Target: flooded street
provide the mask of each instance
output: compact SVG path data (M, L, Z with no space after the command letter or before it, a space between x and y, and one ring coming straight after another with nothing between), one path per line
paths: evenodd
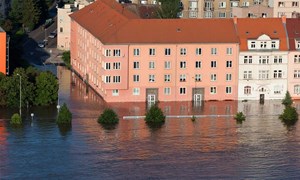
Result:
M60 86L59 103L67 103L73 115L72 129L66 130L60 130L55 123L57 112L56 105L49 107L36 107L22 110L26 115L23 128L14 128L9 125L9 117L19 109L0 109L0 179L156 179L286 179L300 179L300 122L293 128L286 128L277 117L284 110L280 101L266 101L264 105L260 105L258 101L250 102L225 101L221 102L206 102L196 106L191 102L171 102L158 104L167 115L232 115L239 111L243 111L247 117L246 121L242 124L237 124L232 116L197 118L194 123L188 118L167 118L165 124L159 129L150 129L145 123L143 119L123 119L123 116L143 116L147 107L145 103L119 103L107 104L90 89L87 89L80 79L63 68L58 68L58 74ZM104 108L110 106L120 115L120 121L116 128L112 130L103 129L96 121ZM295 106L300 113L300 102L295 102ZM35 113L32 121L30 113Z

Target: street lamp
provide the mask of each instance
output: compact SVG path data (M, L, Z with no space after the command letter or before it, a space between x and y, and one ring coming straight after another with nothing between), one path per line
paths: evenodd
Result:
M33 123L34 113L31 113L31 126L33 126Z
M19 74L16 75L20 77L20 82L19 80L20 84L19 87L20 85L20 98L19 96L20 100L19 98L20 103L19 101L20 104L19 107L20 105L19 109L20 107L19 112L21 117L21 105L22 107L21 101L22 93L21 88L22 90L21 83L21 75Z

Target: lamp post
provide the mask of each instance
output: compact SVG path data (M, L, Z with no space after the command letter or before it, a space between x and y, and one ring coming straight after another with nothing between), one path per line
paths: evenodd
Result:
M31 113L31 126L33 126L33 123L34 113Z
M20 117L21 115L21 108L22 104L21 103L22 93L21 88L22 90L21 83L21 75L19 74L16 75L20 77L19 85L20 87L20 93L19 100L20 106L19 104L20 108L19 106L20 110L19 108Z

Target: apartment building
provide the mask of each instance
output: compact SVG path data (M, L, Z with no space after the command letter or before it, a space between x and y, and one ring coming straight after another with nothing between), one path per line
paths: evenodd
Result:
M273 12L274 17L279 17L286 16L288 18L293 18L300 17L300 10L299 6L300 0L274 0L274 14Z
M258 18L260 19L246 18L241 19L235 18L234 19L240 41L239 66L239 83L238 100L259 100L263 101L266 99L283 99L288 88L287 86L288 72L288 42L285 28L286 20L283 16L283 18Z
M182 18L229 18L233 17L232 10L232 9L236 7L245 8L253 6L259 5L264 7L268 7L268 0L181 0L183 4L184 7L182 13ZM258 6L256 11L260 11ZM239 15L241 14L236 14Z
M300 19L298 18L293 18L291 19L287 19L287 21L286 25L288 34L289 44L289 50L288 76L288 89L293 99L300 99Z
M57 18L58 16L57 25L57 48L61 50L66 50L64 51L70 50L70 20L71 22L69 15L78 10L81 9L86 6L95 1L91 0L77 0L73 3L75 4L65 4L64 7L61 8L57 8Z
M6 55L7 55L6 51L7 47L6 45L7 45L6 37L6 33L0 26L0 73L6 74L7 70L6 63L7 59Z
M215 19L211 20L205 19L141 19L135 14L129 11L116 2L108 0L99 0L94 3L71 15L71 64L75 71L85 80L108 102L124 102L187 101L201 102L203 100L237 100L238 63L239 41L236 35L232 19Z
M259 4L258 5L254 5L246 7L232 7L232 15L233 17L244 18L264 18L273 17L273 9L274 8Z

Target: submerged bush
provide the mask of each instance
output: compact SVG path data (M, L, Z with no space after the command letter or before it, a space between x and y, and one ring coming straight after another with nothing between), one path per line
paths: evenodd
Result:
M58 115L56 122L59 125L71 125L72 121L72 114L69 110L66 104L64 103L62 107L61 107L59 112Z
M113 125L118 124L119 120L118 116L115 112L115 111L109 108L106 108L103 112L99 117L98 119L98 123L99 123L103 125Z
M22 120L20 115L17 113L13 114L13 116L11 118L10 124L11 123L13 125L21 125L22 124Z
M298 114L296 108L291 106L286 106L283 112L279 117L282 121L283 122L287 125L294 125L298 120Z
M147 112L145 116L145 120L147 124L163 124L165 121L166 116L165 116L163 112L157 105L157 104L153 105L152 105L150 109Z
M235 116L234 117L234 118L237 122L241 123L246 120L246 116L242 113L244 112L237 112Z

